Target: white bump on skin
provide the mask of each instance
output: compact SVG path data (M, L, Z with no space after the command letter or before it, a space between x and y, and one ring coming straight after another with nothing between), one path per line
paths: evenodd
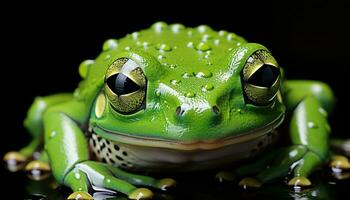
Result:
M95 108L95 113L97 118L100 118L103 114L105 110L106 104L106 100L104 94L101 93L98 97L96 101Z

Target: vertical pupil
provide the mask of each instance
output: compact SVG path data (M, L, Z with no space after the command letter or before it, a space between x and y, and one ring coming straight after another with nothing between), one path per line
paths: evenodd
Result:
M121 73L120 73L113 75L107 79L107 84L112 91L116 94L119 95L128 94L136 91L140 89L140 87L133 81L125 75Z

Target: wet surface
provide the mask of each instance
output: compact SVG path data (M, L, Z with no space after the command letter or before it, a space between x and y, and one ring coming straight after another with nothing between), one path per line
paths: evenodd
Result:
M315 172L310 178L313 182L313 186L305 189L296 189L286 186L284 180L279 180L265 185L261 188L257 189L243 189L237 186L237 182L230 182L220 183L213 178L215 173L206 173L179 175L174 177L178 183L177 188L168 192L163 192L154 190L156 199L163 199L167 200L178 199L224 200L229 199L296 199L300 200L317 199L347 199L350 193L350 179L340 180L335 178L330 170L326 170ZM4 194L8 194L11 199L42 200L64 200L72 191L68 188L57 184L52 177L41 181L35 181L29 180L23 172L13 173L5 171L1 174L3 180L8 180L2 188ZM93 195L96 200L109 199L127 199L124 195L117 193L113 194L100 192Z

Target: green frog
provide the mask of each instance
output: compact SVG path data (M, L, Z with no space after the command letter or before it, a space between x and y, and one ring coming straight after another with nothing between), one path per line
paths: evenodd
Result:
M190 29L181 24L167 24L163 22L157 22L148 29L132 33L123 38L107 40L103 45L103 52L94 60L87 60L81 63L79 70L82 80L74 93L58 94L36 98L29 110L24 125L33 138L27 146L20 150L7 153L4 158L10 170L15 171L24 168L35 179L40 179L51 171L56 181L71 188L73 192L67 199L92 199L93 191L105 190L116 191L126 195L131 199L148 199L154 195L149 188L167 190L177 183L171 178L156 179L142 174L148 172L177 172L219 169L232 165L232 171L221 171L216 176L220 179L239 179L239 185L246 187L258 187L272 179L292 174L287 185L298 186L309 186L312 182L307 178L313 171L329 160L329 142L330 127L327 120L327 113L331 112L334 106L334 96L329 86L321 82L305 80L284 80L283 71L269 50L262 45L248 42L236 34L225 31L215 31L205 25ZM276 149L270 147L283 133L276 130L287 116L289 126L289 142L287 146ZM346 157L336 156L333 164L340 168L349 168L349 162ZM240 163L249 159L253 162L245 164Z

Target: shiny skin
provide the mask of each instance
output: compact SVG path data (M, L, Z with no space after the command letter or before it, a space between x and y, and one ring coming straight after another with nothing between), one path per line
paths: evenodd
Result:
M135 187L138 185L163 189L176 183L171 179L155 179L130 173L115 166L93 160L89 152L88 138L85 134L89 126L95 133L108 140L156 149L170 149L171 151L191 154L222 147L221 142L228 138L239 139L273 123L269 130L275 129L286 114L291 117L289 132L292 144L282 150L267 152L265 156L261 156L252 164L239 167L228 174L239 177L254 176L258 182L266 182L274 178L286 175L292 166L295 179L290 180L290 184L306 183L305 179L316 168L328 160L328 138L330 131L326 114L332 110L334 99L331 89L324 83L313 81L287 81L283 79L282 70L279 66L281 82L279 93L266 105L256 105L247 100L242 83L242 71L251 56L260 49L268 53L267 48L259 44L251 43L233 33L222 31L217 32L204 25L194 28L187 28L180 24L169 25L159 22L144 30L130 34L118 40L113 39L105 42L102 53L93 61L86 61L81 64L79 71L83 79L73 94L62 94L37 98L28 113L25 123L35 142L20 151L27 159L36 147L38 138L44 138L45 150L54 176L58 182L66 185L74 191L91 192L90 185L122 192L131 198L152 196L149 190ZM147 80L145 107L131 114L117 113L106 94L106 73L111 65L120 58L127 58L135 62L142 70ZM179 164L186 167L186 161Z

